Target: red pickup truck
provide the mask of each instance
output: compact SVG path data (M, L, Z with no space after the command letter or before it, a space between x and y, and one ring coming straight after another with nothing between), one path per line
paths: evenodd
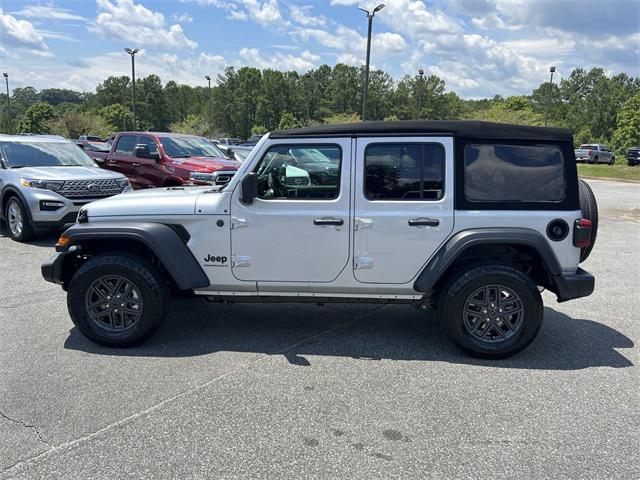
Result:
M229 159L210 141L201 137L173 133L121 132L115 138L108 154L102 159L93 157L101 167L121 173L128 177L134 188L144 188L206 184L214 181L219 184L226 183L242 163L238 161Z

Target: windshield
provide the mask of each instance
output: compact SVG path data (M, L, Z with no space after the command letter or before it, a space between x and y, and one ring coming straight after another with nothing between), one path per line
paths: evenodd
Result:
M211 142L205 139L197 137L160 137L160 141L164 149L166 155L173 158L202 157L209 157L224 158L224 154Z
M23 142L2 142L1 146L4 158L9 168L52 166L96 166L93 160L73 143L53 142L35 142L31 143Z

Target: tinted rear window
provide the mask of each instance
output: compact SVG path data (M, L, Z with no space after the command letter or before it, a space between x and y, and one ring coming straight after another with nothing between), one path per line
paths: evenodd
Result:
M471 144L470 144L464 149L464 193L467 200L473 202L559 202L564 199L565 193L564 162L562 152L558 147L550 145Z
M370 200L408 200L435 201L443 198L444 190L444 148L439 144L401 143L386 144L381 143L368 145L365 152L365 197Z

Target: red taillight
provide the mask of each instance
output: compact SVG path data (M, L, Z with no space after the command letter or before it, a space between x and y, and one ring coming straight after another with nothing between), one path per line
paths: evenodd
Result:
M590 246L591 242L591 233L592 223L590 220L582 218L577 220L574 225L574 236L573 243L575 247L582 248L586 248Z

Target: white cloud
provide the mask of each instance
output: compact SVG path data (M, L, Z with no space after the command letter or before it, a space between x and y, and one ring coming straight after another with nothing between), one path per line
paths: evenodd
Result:
M300 73L307 71L315 67L320 57L307 51L302 52L299 56L277 52L270 56L264 56L260 50L256 48L242 48L239 53L241 63L263 69L268 68L280 70L294 70Z
M184 48L195 49L198 44L194 41L187 38L180 24L173 24L166 29L164 16L159 12L155 12L139 4L134 3L133 0L97 0L97 4L99 13L91 27L91 30L104 36L114 37L129 41L141 46L177 49Z
M0 46L5 50L15 48L31 50L33 52L44 52L49 49L43 39L43 36L39 33L31 22L24 20L18 20L13 15L5 14L0 7Z
M193 21L193 17L187 13L183 13L181 14L175 14L171 17L175 22L182 23L190 23Z
M201 5L211 6L225 10L229 12L229 19L236 20L251 20L262 26L266 26L282 25L286 24L281 13L278 0L183 0L197 3Z
M21 10L13 13L15 15L31 18L38 18L71 21L87 21L85 17L73 13L68 9L59 8L51 5L30 5L25 7Z
M304 6L290 5L289 7L292 20L297 23L301 25L308 26L312 25L315 26L323 26L327 24L327 18L323 16L314 16L309 14L310 10L314 7L310 6Z

